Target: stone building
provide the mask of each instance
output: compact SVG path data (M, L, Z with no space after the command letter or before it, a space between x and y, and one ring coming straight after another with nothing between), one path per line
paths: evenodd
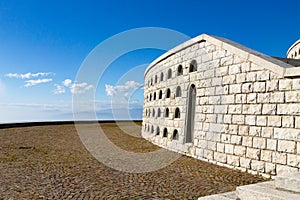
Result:
M286 55L288 59L289 58L296 59L300 59L300 39L294 43L288 50Z
M299 58L299 51L299 40L289 50L286 58L276 58L265 55L223 38L203 34L176 47L158 58L150 64L145 73L144 104L142 136L148 140L162 147L193 157L220 165L266 176L274 176L282 171L298 172L300 168L300 67L300 61L293 58Z

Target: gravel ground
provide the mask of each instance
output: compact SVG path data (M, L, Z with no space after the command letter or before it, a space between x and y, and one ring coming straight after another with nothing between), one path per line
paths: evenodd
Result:
M39 126L3 129L0 130L0 199L196 199L201 196L231 191L235 190L236 186L254 183L267 180L264 178L221 167L185 156L181 157L170 165L160 170L147 173L128 173L115 170L104 165L92 157L82 144L73 125L51 125L49 126ZM128 151L139 152L147 152L160 149L144 139L125 134L115 123L104 123L102 127L108 138L121 148ZM132 127L132 132L136 134L140 133L139 128ZM131 124L120 123L128 128Z

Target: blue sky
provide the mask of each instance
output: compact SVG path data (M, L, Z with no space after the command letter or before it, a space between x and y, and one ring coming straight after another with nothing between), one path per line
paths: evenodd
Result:
M147 49L135 51L122 56L114 62L111 65L97 85L92 85L88 80L83 82L75 82L77 73L82 63L89 54L99 43L121 32L135 28L148 27L160 27L175 30L192 37L205 33L227 38L268 55L284 57L287 50L291 44L300 38L300 26L299 1L219 1L163 0L140 1L135 0L85 1L72 1L44 0L36 1L30 0L24 1L20 0L10 1L2 0L0 6L0 123L20 121L72 120L72 95L76 93L84 94L91 91L95 92L96 111L99 119L112 119L111 108L111 99L114 92L126 94L129 90L134 91L134 95L128 98L132 118L140 119L143 100L143 92L141 88L143 81L143 67L128 80L120 82L120 78L129 71L138 66L149 63L165 51L154 49ZM120 101L120 112L129 104Z

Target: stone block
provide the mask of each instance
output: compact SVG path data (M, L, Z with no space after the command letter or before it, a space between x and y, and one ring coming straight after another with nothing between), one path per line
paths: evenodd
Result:
M272 162L274 163L281 164L285 164L283 165L287 164L287 155L286 153L282 153L274 151L273 153L272 151Z
M241 84L231 84L233 85L229 85L229 94L232 94L241 93Z
M223 66L225 67L220 67L216 70L215 74L216 72L216 76L220 77L218 76L224 76L228 75L228 66Z
M298 168L285 165L277 164L276 167L277 175L279 175L283 173L290 172L298 172Z
M205 117L205 122L211 123L215 123L217 119L217 115L215 114L206 114Z
M249 72L250 70L250 62L245 62L245 61L241 63L241 71L244 72Z
M218 161L216 162L226 163L227 159L227 155L224 153L215 152L214 155L214 160Z
M234 95L224 95L226 96L221 96L221 104L234 104L234 98L235 100Z
M240 145L242 144L242 136L236 135L232 135L231 138L231 142L230 140L231 144L235 144Z
M251 159L243 157L241 157L240 160L240 166L246 168L246 169L250 169Z
M217 123L224 123L224 114L217 114Z
M209 131L212 132L219 132L220 133L225 132L225 125L223 124L210 123Z
M257 72L257 80L260 81L266 81L270 79L270 72L266 71L261 71Z
M237 104L241 104L246 103L246 96L247 98L246 94L236 94L235 99L235 103Z
M278 149L276 149L280 152L295 153L296 151L296 142L294 141L278 140Z
M213 160L213 156L214 152L210 150L204 149L204 153L203 157L209 160Z
M261 114L262 112L262 105L260 104L245 104L243 105L242 106L242 114Z
M279 89L280 91L284 91L291 90L292 88L292 80L290 79L282 79L280 80L279 81Z
M247 94L247 103L257 103L257 94L255 93L251 93Z
M256 82L257 79L256 72L248 72L246 77L246 81L249 82Z
M235 75L226 75L228 76L223 76L223 81L222 81L224 85L228 85L233 84L235 83L235 79L236 79Z
M242 83L246 82L246 73L239 73L241 74L237 74L236 77L236 83Z
M233 154L234 152L234 145L230 144L225 144L225 153L228 154Z
M279 189L290 191L298 193L300 193L300 174L299 172L297 173L284 173L280 174L275 177L275 187ZM299 196L300 198L300 195Z
M261 127L251 126L249 129L249 135L252 136L259 136L260 137L261 136L261 132L262 128Z
M223 120L224 120L224 124L225 123L231 124L232 123L231 118L232 120L232 115L225 114Z
M267 149L272 150L277 150L277 140L273 139L267 139Z
M282 119L282 127L291 128L295 127L294 126L294 117L292 116L283 116Z
M204 73L204 77L207 78L213 78L215 75L215 70L213 69L208 69L210 70L205 70Z
M241 114L242 110L242 105L240 104L236 105L229 105L228 108L228 113L231 114Z
M215 94L218 95L225 95L229 93L229 86L227 85L223 86L217 86L215 90Z
M235 146L234 149L234 154L238 156L245 156L246 154L246 147L244 146Z
M265 92L266 90L266 83L264 82L255 82L254 84L253 91L256 92Z
M209 150L216 151L216 147L217 143L213 141L208 141L207 145L207 149Z
M257 103L269 103L270 102L271 94L269 93L258 93L257 96Z
M232 123L237 124L244 124L245 118L245 116L243 115L232 115Z
M249 93L253 92L253 83L243 83L242 86L242 93Z
M200 158L203 158L204 156L204 149L200 148L196 148L195 153L196 156Z
M231 165L232 166L236 166L236 167L240 166L240 160L239 156L231 155L227 155L227 164Z
M222 83L222 78L220 77L214 77L213 76L211 85L214 86L220 86ZM217 69L216 71L218 71Z
M227 111L228 105L215 105L214 108L214 113L228 114L227 113Z
M272 162L272 151L268 150L261 150L261 160L263 161Z
M219 143L218 141L217 146L217 151L223 153L225 152L225 144L223 143Z
M265 138L269 138L273 137L274 131L275 130L271 127L262 127L261 136Z
M300 155L291 154L287 154L287 165L295 167L298 167L299 169L300 165Z
M237 74L241 73L241 65L240 64L237 64L229 66L229 74Z
M266 84L266 91L269 92L278 91L279 89L279 81L277 80L269 80L271 81L267 81Z
M204 105L208 104L208 98L210 97L200 97L199 99L199 103L200 105Z
M296 78L292 80L292 89L295 90L300 90L300 79L298 78Z
M300 139L300 131L299 129L287 128L274 128L274 138L284 140L289 140L296 141Z
M275 93L270 93L270 103L283 103L284 101L284 92L273 92Z
M236 135L238 134L238 125L233 124L229 124L225 132L229 134Z
M276 127L280 127L281 125L281 116L269 116L267 117L268 119L267 125L269 126Z
M279 190L275 189L275 184L272 180L271 182L266 182L242 186L237 187L236 191L238 198L238 199L247 200L295 200L299 199L300 194L292 193L287 191Z
M290 104L278 104L277 107L277 114L293 115L300 115L300 104L296 103Z
M238 129L238 135L244 135L242 136L246 135L249 135L249 126L244 125L240 125Z
M265 165L263 161L253 160L251 162L251 169L258 172L262 172L262 174L265 170Z
M263 104L262 111L263 116L265 114L270 115L274 115L276 112L277 107L276 104Z
M256 149L248 147L247 148L246 153L246 157L253 159L258 160L260 159L261 151L260 149Z
M225 143L229 143L230 141L230 139L231 135L227 134L221 134L221 142Z
M245 124L250 125L256 125L256 115L246 115L245 120Z
M256 137L254 137L253 140L253 147L256 148L264 149L266 146L266 138Z
M266 126L267 124L267 116L260 116L260 115L256 117L256 125L259 126Z
M297 102L295 103L300 102L300 95L299 91L289 91L285 92L285 102L290 103L295 102Z
M242 141L242 145L248 147L252 147L253 143L253 137L249 136L243 136Z
M265 173L272 174L270 175L275 175L276 171L276 164L267 162L265 164Z

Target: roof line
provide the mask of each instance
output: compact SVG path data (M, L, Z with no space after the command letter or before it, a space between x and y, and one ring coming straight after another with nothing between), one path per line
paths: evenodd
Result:
M229 51L234 54L236 54L242 58L250 61L254 63L272 71L280 75L285 76L285 72L287 68L295 68L295 67L282 61L276 59L262 53L256 51L227 39L219 37L209 35L205 34L202 34L185 42L179 45L167 52L160 56L152 62L146 70L144 76L156 65L160 62L180 51L186 48L195 44L203 41L207 41L217 46ZM299 67L298 70L291 70L294 72L296 71L300 75Z

